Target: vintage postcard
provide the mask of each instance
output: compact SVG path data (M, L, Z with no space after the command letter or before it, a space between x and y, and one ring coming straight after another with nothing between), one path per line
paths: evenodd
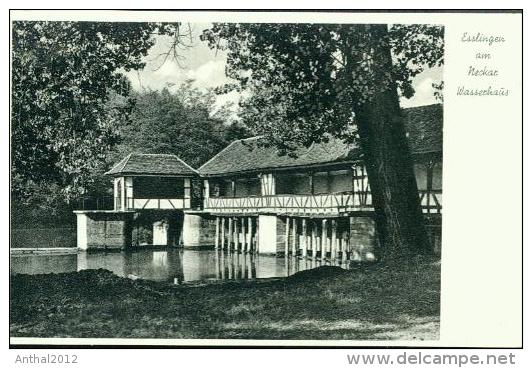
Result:
M19 10L10 12L10 277L9 310L10 344L18 347L39 345L292 346L516 347L522 346L522 11L321 11L39 11Z

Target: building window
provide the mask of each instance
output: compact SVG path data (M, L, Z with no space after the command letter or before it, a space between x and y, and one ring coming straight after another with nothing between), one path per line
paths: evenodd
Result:
M301 173L302 174L290 173L292 174L284 173L275 173L275 178L276 194L280 195L285 194L311 194L310 179L309 175Z
M414 171L418 188L418 190L426 190L427 188L427 165L425 164L414 164Z
M329 185L329 176L327 172L317 172L313 174L313 178L314 194L324 194L329 193L330 190Z
M133 180L133 193L135 198L142 199L176 199L184 197L184 178L168 177L135 177Z
M261 183L259 177L248 177L246 178L240 178L235 180L235 197L257 196L261 196Z
M438 162L433 165L432 174L432 189L437 190L442 190L442 162Z
M338 193L351 192L353 189L352 179L353 181L352 172L349 170L340 170L336 171L330 171L330 193Z

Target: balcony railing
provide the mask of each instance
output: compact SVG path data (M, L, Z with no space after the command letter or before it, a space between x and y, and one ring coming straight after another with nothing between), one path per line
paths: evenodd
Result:
M257 196L245 197L211 197L204 200L204 208L206 211L224 213L238 213L271 212L287 214L329 214L333 215L347 212L364 211L373 211L371 193L366 192L360 193L338 193L311 195L300 194L290 195ZM420 191L420 196L423 213L442 213L442 191L426 191Z
M223 212L246 213L259 211L292 214L336 214L345 212L356 211L372 210L371 203L371 194L365 193L362 197L361 193L334 193L332 194L325 194L311 195L299 194L244 197L231 198L225 197L213 197L205 199L204 204L205 210L213 212Z
M430 190L432 191L424 190L419 191L420 196L421 206L424 213L435 213L442 214L442 190Z
M126 205L124 210L131 210L154 209L186 209L191 208L191 202L190 198L176 198L172 199L160 198L151 199L135 198L128 197L126 200ZM120 199L116 197L116 209L121 209Z
M87 196L79 199L75 205L75 208L81 210L113 210L113 196Z

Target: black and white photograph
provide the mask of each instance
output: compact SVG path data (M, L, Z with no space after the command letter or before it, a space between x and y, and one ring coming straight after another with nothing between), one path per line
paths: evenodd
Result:
M159 20L154 16L100 20L89 17L25 17L23 11L10 24L10 195L9 334L12 339L44 340L82 338L98 345L98 339L163 339L177 346L196 341L229 341L235 346L249 342L287 345L302 340L315 344L363 340L366 346L394 341L437 346L441 336L442 272L447 243L442 228L445 206L444 183L448 165L458 165L444 158L443 146L448 147L444 124L448 88L444 73L448 59L446 24L431 21L391 22L304 21L294 15L292 22L278 21L272 12L266 21L214 15L206 22L165 12Z

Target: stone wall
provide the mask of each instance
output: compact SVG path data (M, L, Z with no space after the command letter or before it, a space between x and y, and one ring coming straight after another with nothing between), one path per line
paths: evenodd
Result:
M78 248L83 250L104 249L115 250L125 249L130 246L132 241L131 237L132 233L133 212L89 211L76 211L78 228L77 235Z
M425 215L426 227L432 252L437 255L441 255L442 237L442 218L440 214Z
M267 214L258 216L258 252L261 254L275 254L284 252L285 228L284 219L274 215Z
M276 222L276 253L281 253L282 255L285 251L286 228L286 218L277 217Z
M375 221L372 216L352 216L349 220L350 243L352 254L351 259L355 261L371 261L375 260L376 236Z
M184 213L183 234L183 243L184 247L214 247L215 239L215 218L204 214L190 213Z

